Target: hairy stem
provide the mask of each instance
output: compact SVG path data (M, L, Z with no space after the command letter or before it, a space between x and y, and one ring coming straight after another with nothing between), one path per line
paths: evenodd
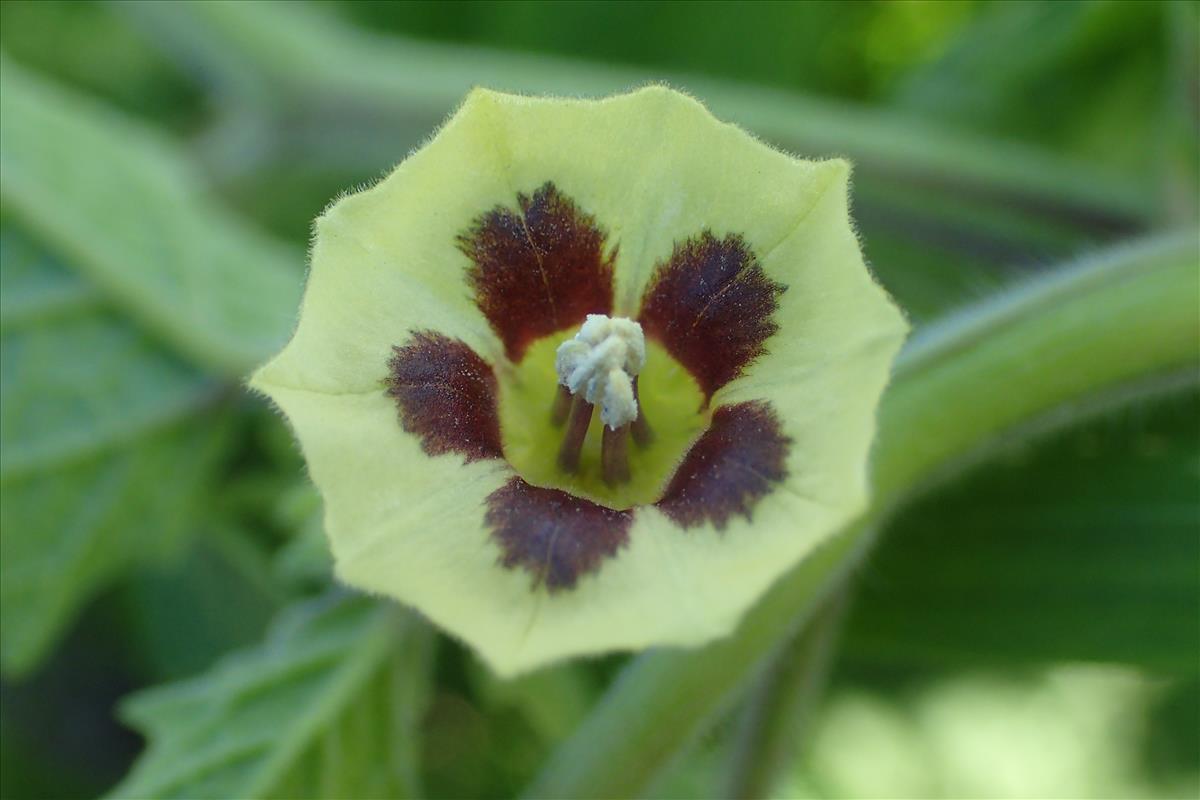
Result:
M769 797L783 769L798 752L803 734L810 724L813 713L822 695L836 655L836 647L845 613L847 592L845 587L825 603L814 618L776 652L769 657L752 687L741 715L722 796L735 800L752 800Z
M417 130L445 115L485 73L491 89L573 96L610 94L646 82L649 74L637 69L373 35L305 7L245 3L152 4L123 2L117 5L167 43L171 56L206 66L212 78L231 95L244 95L247 78L269 87L269 101L291 112L334 104L340 124L331 145L346 154L344 115L354 107L371 109L355 129L382 122L387 130L385 158L394 158L394 127L421 117ZM927 185L948 185L988 195L1006 205L1034 204L1045 217L1060 213L1122 223L1146 219L1155 201L1143 188L1098 173L1096 167L1067 163L1027 147L947 131L901 115L886 114L785 91L696 76L658 74L655 78L696 93L719 115L731 118L779 145L804 152L847 155L867 167L886 165L888 170Z
M881 409L873 504L867 515L835 536L772 587L731 636L696 650L660 649L635 658L572 737L561 745L528 791L530 797L634 797L734 694L778 642L806 621L839 586L870 546L870 533L890 512L952 469L1003 447L1040 423L1068 426L1104 397L1185 369L1195 384L1200 364L1200 276L1194 231L1121 248L1024 285L924 330L903 352Z

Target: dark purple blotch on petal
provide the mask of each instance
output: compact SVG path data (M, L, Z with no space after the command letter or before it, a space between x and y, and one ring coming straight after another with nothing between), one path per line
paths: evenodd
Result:
M394 347L387 382L387 393L396 400L403 429L418 436L424 452L432 456L450 453L462 454L467 462L490 458L502 458L499 420L497 413L497 383L491 366L462 341L434 332L416 332L405 345Z
M764 401L752 401L716 408L709 428L692 447L672 479L663 497L656 505L670 519L684 528L699 526L709 521L722 530L731 517L738 513L750 520L754 505L787 477L786 462L791 440L783 433L781 425L771 405Z
M765 341L779 329L772 318L785 287L767 277L747 243L735 233L720 239L707 231L676 245L670 258L658 266L643 300L639 321L648 335L658 340L694 376L706 397L739 375L756 358L765 352Z
M593 219L548 181L530 196L517 194L518 209L499 206L481 216L458 240L459 247L473 263L468 276L479 308L502 341L508 358L517 363L533 340L581 323L589 313L611 313L613 298L613 255L604 256L605 236Z
M544 585L550 592L573 588L581 576L597 571L605 560L613 556L627 543L633 518L633 512L614 510L556 489L534 487L518 477L514 478L488 496L485 522L502 551L501 562L506 568L520 567L531 574L535 586Z

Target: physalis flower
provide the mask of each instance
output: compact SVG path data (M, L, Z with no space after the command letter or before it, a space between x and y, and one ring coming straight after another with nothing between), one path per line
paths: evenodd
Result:
M318 219L308 282L294 338L251 382L275 401L293 425L326 508L325 524L341 581L405 602L471 645L498 671L507 675L572 655L659 645L695 645L725 634L775 579L860 513L868 497L867 467L877 404L906 329L904 318L866 270L848 215L846 162L796 160L717 120L693 99L666 88L652 87L598 101L520 97L477 89L435 137L374 187L342 198Z

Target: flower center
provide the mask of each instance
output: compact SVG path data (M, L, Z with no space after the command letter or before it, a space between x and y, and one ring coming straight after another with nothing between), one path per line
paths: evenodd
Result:
M555 364L560 387L572 395L583 393L583 400L592 404L602 403L601 419L608 428L615 430L636 420L639 415L635 388L637 376L645 362L645 346L641 325L627 318L613 318L600 314L589 314L585 323L575 337L562 343L557 349Z
M612 485L629 482L628 441L631 424L639 422L638 445L644 447L650 440L650 431L644 415L639 413L637 397L637 376L645 362L645 345L641 326L632 320L591 313L575 337L564 342L557 348L555 363L559 386L551 420L556 424L568 423L558 457L559 466L567 473L577 472L582 449L595 405L600 404L602 422L601 473L605 482Z
M556 488L612 508L621 509L657 501L690 446L708 426L711 417L695 378L656 342L646 340L638 322L592 314L576 333L560 332L534 342L512 371L500 373L499 411L503 449L507 460L526 481L537 486Z

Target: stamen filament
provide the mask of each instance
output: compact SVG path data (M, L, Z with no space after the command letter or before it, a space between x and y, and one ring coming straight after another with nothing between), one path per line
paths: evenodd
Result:
M613 485L627 482L631 479L628 456L628 439L631 425L627 423L614 430L606 425L603 428L601 459L603 480L608 484Z
M640 447L647 447L653 439L653 431L646 420L645 409L640 400L638 381L638 376L633 376L632 381L633 396L637 407L637 415L630 425L631 432L635 443Z
M637 322L624 318L611 318L602 314L589 314L576 335L557 346L554 365L560 385L550 415L556 425L566 416L567 424L558 459L560 468L569 474L579 470L581 452L594 407L599 406L602 427L601 460L603 480L610 485L628 482L631 478L627 447L632 424L640 417L637 400L637 376L645 363L645 346L643 330ZM650 441L650 429L643 420L636 430L640 446ZM572 395L569 414L565 410Z
M567 473L573 473L578 470L581 452L593 412L594 406L580 394L573 398L566 429L558 457L559 466Z
M567 419L571 410L573 397L569 389L564 385L560 384L554 400L551 412L551 417L552 423L556 426L561 426Z

